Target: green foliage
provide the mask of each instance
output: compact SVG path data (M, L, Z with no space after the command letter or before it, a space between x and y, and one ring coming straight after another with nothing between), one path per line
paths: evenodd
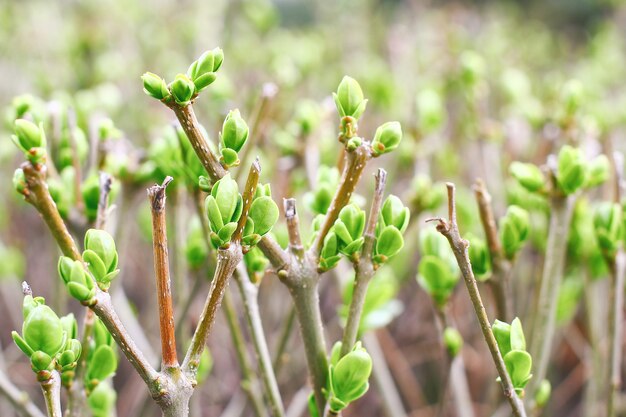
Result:
M473 272L477 280L484 281L491 277L492 270L490 253L486 243L484 240L468 232L466 238L469 242L469 256Z
M111 417L115 415L115 403L117 399L117 394L110 383L99 383L88 396L88 405L94 417Z
M12 137L13 141L19 149L23 152L25 157L34 164L39 164L45 162L46 148L46 137L41 122L38 126L29 120L21 119L16 119L14 125L14 130L15 134Z
M462 349L464 342L462 337L460 333L456 328L452 327L446 327L443 333L443 337L444 345L450 357L456 357Z
M344 76L338 87L337 92L333 94L334 102L341 117L351 117L358 120L366 108L367 101L364 97L363 92L358 82L349 76Z
M315 214L320 214L325 215L329 208L335 191L339 183L339 171L334 167L330 167L323 165L319 167L317 173L316 188L305 195L304 201L306 206Z
M599 205L596 209L594 217L594 228L597 241L600 248L606 255L610 259L614 258L623 238L623 210L620 204L606 202Z
M89 229L85 235L83 258L87 264L89 271L96 281L100 289L106 291L110 286L111 281L119 274L119 269L117 269L118 261L118 255L113 238L107 231L96 229Z
M520 319L516 318L509 324L495 319L492 329L505 364L513 385L518 395L523 397L524 393L524 388L532 376L531 372L532 363L532 359L530 355L526 350L526 342Z
M339 412L351 403L365 394L369 388L369 384L368 380L372 369L372 359L365 349L358 341L351 351L340 359L337 354L331 355L331 363L329 367L329 381L328 398L329 406L332 411ZM333 353L337 351L337 343L333 349Z
M67 289L71 296L79 301L89 304L94 303L95 290L92 278L87 274L81 261L73 261L70 257L60 256L58 264L58 271L59 275L65 284Z
M530 228L530 219L527 211L518 206L512 205L508 207L506 214L500 219L499 231L500 239L505 257L511 260L514 259L519 251L523 246L528 237Z
M418 268L417 280L420 285L433 299L438 306L444 306L447 302L454 290L459 280L459 272L457 263L445 237L433 229L425 229L421 232L420 239L420 249L422 256Z
M398 147L402 138L402 130L399 122L394 121L392 122L387 122L377 128L374 138L372 141L372 150L375 157L392 151Z
M238 108L229 112L223 123L222 130L220 137L220 143L221 161L228 167L239 165L238 152L242 149L248 138L249 130L247 124L241 117Z

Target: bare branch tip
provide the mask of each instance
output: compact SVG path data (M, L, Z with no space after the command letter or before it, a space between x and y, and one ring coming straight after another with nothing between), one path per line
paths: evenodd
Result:
M32 296L32 290L28 283L25 281L23 281L22 284L22 292L24 296L28 296L28 295Z
M297 214L296 203L296 199L294 198L286 198L283 200L285 216L288 219L295 217Z

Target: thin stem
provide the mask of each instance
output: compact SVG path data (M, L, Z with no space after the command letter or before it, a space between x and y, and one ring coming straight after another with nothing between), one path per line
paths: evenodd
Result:
M279 372L286 360L285 355L286 348L293 330L293 325L296 317L295 310L294 306L292 304L289 308L286 319L284 320L282 329L280 334L279 341L277 345L273 362L273 367L276 374L279 374Z
M354 266L355 270L355 279L353 292L342 340L341 356L344 356L351 351L356 341L358 335L360 323L369 283L375 273L375 269L372 260L372 254L374 247L376 226L381 209L387 175L386 171L382 168L377 171L375 178L375 190L370 209L368 221L364 233L364 241L361 255L358 261Z
M242 211L235 231L232 236L231 241L234 242L240 242L242 237L243 230L247 221L248 215L256 190L260 176L261 168L258 157L251 165L245 187L242 195L243 205Z
M174 367L178 366L176 347L174 317L171 287L167 241L165 206L166 197L165 192L167 186L174 178L167 176L161 185L151 186L147 191L151 205L154 263L159 313L159 319L162 355L162 368Z
M174 112L189 141L197 156L213 182L217 181L225 175L227 171L223 167L214 153L210 149L208 145L208 141L205 137L198 122L191 104L183 106L173 103L169 106Z
M539 384L546 376L556 325L556 311L558 303L558 295L562 280L565 261L567 240L574 202L574 196L563 196L555 195L550 198L551 212L545 259L538 296L537 309L530 341L530 353L533 359L533 378L530 382L527 390L529 398L533 398Z
M62 417L61 403L60 398L61 379L58 372L55 370L50 373L49 378L40 382L46 406L48 417Z
M227 323L240 366L242 374L242 378L241 385L248 398L254 412L257 417L265 417L267 414L264 408L263 402L256 383L256 380L248 357L248 353L242 331L238 321L234 304L229 291L226 291L223 301L224 306L223 310L227 321Z
M243 302L244 308L244 314L248 323L250 334L258 361L259 369L273 416L283 417L285 413L283 404L278 385L272 364L271 358L262 325L258 302L258 287L252 283L246 273L244 268L239 267L234 273L234 277L238 285Z
M25 391L21 391L18 387L13 384L5 373L0 370L0 394L7 398L17 412L24 417L45 417L38 407L33 403L29 396Z
M616 398L621 385L621 367L622 345L622 331L624 296L624 283L626 271L626 254L623 248L620 248L611 267L611 271L609 295L609 339L610 377L610 381L607 404L607 417L614 417L616 414Z
M498 373L503 392L509 403L515 417L525 417L526 413L523 404L516 393L493 334L487 314L482 301L475 277L472 270L468 252L469 243L460 236L456 219L455 191L454 184L447 182L449 220L441 218L430 220L438 220L437 230L447 238L459 266L484 337L489 349Z
M94 321L95 313L90 309L85 307L85 316L83 322L82 338L81 340L82 352L74 372L74 378L68 390L68 409L67 411L68 417L81 417L87 408L87 397L83 381L85 375L87 358L89 354L89 346L95 320Z
M333 198L323 223L311 249L311 253L316 257L319 255L325 238L333 225L343 207L348 204L367 162L371 157L371 153L368 146L365 142L363 145L359 146L353 151L349 152L345 152L345 161L341 179L337 190Z
M499 319L508 322L512 319L513 314L512 303L512 297L510 291L510 281L511 263L505 258L501 243L499 238L497 226L491 202L491 197L482 179L477 178L473 187L478 205L481 222L483 226L493 268L493 276L488 282L492 288L496 302Z
M80 253L73 239L61 217L52 198L49 193L46 182L46 169L45 165L34 165L29 162L24 162L21 167L25 175L27 188L24 192L25 199L36 208L47 225L63 254L75 260L81 259Z

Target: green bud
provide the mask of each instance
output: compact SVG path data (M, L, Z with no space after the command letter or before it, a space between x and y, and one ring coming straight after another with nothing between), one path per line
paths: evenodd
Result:
M510 330L510 342L511 350L526 350L526 343L521 322L517 316L511 323Z
M109 417L115 414L115 404L117 397L116 391L111 387L109 383L100 383L90 392L88 399L88 403L94 417Z
M349 204L342 208L334 225L334 229L337 236L344 245L349 245L354 241L362 237L365 225L365 212L354 204Z
M389 195L382 206L378 225L382 227L389 226L393 226L398 229L401 233L405 232L409 222L410 216L409 210L396 195Z
M99 287L103 290L107 290L111 282L120 272L117 268L118 262L118 256L113 238L109 233L103 230L93 229L89 229L85 236L85 250L83 253L83 258L87 264L90 271L96 280Z
M352 117L357 120L362 114L366 107L367 101L364 97L363 92L358 82L349 76L344 76L338 87L337 93L333 93L333 97L340 116L345 117Z
M16 144L23 152L27 152L32 148L45 148L46 144L45 136L42 125L38 125L26 119L17 119L14 123L14 128L15 134L12 138Z
M27 191L27 185L24 173L22 169L19 168L14 171L13 180L13 184L14 188L19 194L23 194L24 195Z
M331 269L335 267L341 258L339 254L339 241L336 234L332 231L326 235L322 249L320 253L320 262L319 266L322 271L326 271Z
M244 254L244 259L251 281L256 284L259 284L262 278L269 263L269 261L264 255L262 251L256 247L252 247L249 251Z
M503 359L511 379L514 387L519 396L523 396L523 389L532 377L531 371L532 365L532 358L528 352L520 350L513 350L506 354Z
M41 351L36 351L30 356L31 367L34 372L51 371L54 367L53 358L45 352Z
M332 367L336 366L341 356L342 341L336 341L331 349L331 353L329 359L329 363Z
M467 50L463 52L460 57L461 77L462 81L469 86L473 86L483 77L486 70L486 64L484 58L476 52Z
M601 184L605 182L609 179L611 170L610 163L608 159L605 155L601 155L588 162L587 169L587 175L584 186L588 188L594 187Z
M519 250L520 250L528 237L530 226L530 221L528 212L520 207L513 205L508 207L506 214L503 217L500 222L499 234L505 256L509 259L514 259Z
M545 185L545 179L543 174L539 168L536 165L528 163L523 163L515 161L516 162L511 163L509 170L512 176L526 189L531 192L541 191Z
M551 383L545 379L541 381L541 382L537 391L535 395L535 400L536 406L540 408L544 408L547 404L550 398L551 394Z
M430 255L424 255L419 263L417 280L420 285L434 300L437 305L441 306L445 305L454 290L459 279L458 272L450 268L450 264L436 256Z
M220 68L224 58L223 52L221 48L217 47L212 50L204 52L189 68L187 74L191 80L193 80L196 85L197 91L200 91L214 81L216 77L215 74Z
M393 256L394 256L404 247L404 241L401 233L395 226L387 226L382 229L380 233L377 237L374 261L378 263L383 263Z
M503 356L511 351L511 325L505 322L496 319L492 326L492 330L500 351Z
M623 212L622 208L619 204L604 202L599 205L595 211L594 220L595 235L600 249L610 256L614 256L619 247L623 232Z
M396 121L387 122L377 128L372 144L372 149L374 156L378 156L382 154L387 153L397 148L402 138L402 132L400 123Z
M189 79L186 75L182 74L178 74L175 78L170 87L172 96L173 96L177 104L184 106L188 105L195 91L195 86L192 80Z
M472 269L478 281L486 281L491 275L491 259L489 250L485 241L478 237L468 233L467 237L466 237L469 242L469 247L468 251Z
M241 197L239 193L237 182L231 178L230 173L228 173L221 179L214 184L211 191L211 195L215 200L220 215L223 223L234 222L238 221L241 213Z
M278 219L279 215L279 211L275 202L269 197L264 196L255 199L252 203L249 212L248 217L254 221L254 233L262 236L268 233L272 228Z
M561 94L561 101L564 105L565 110L567 114L571 115L575 113L581 106L584 100L585 92L585 88L581 81L575 79L571 79L566 82L563 86Z
M147 72L142 75L143 87L145 93L150 96L158 100L162 100L167 98L171 95L164 79L155 74L150 72Z
M443 334L443 338L444 344L447 350L450 357L456 357L462 348L464 343L461 335L457 329L452 327L446 327Z
M39 351L43 352L52 357L58 353L65 343L66 337L61 321L51 308L43 304L39 304L32 308L23 323L22 332L23 339L33 352Z
M237 109L229 112L223 123L222 132L220 136L220 150L222 154L222 157L228 167L229 166L238 165L239 161L237 155L237 153L241 150L248 138L249 133L249 129L243 118L241 118L239 110Z
M204 176L200 176L198 180L198 185L200 189L201 190L205 192L210 192L212 187L211 181L206 177Z
M99 178L97 174L93 174L86 178L82 185L82 197L85 209L85 213L88 220L92 222L97 219L97 215L100 195L100 189Z
M298 125L302 134L306 135L312 133L316 129L320 122L321 118L321 113L319 104L317 102L310 100L300 100L297 105L294 118Z
M583 152L579 149L566 145L561 148L558 157L558 161L557 180L559 188L566 194L572 194L584 185L587 176L586 165Z
M117 356L111 347L107 345L101 345L97 347L89 361L87 369L87 378L93 386L97 385L99 382L104 380L110 376L113 375L117 367Z
M77 260L75 261L68 257L63 256L59 258L58 271L60 276L66 285L71 296L82 302L88 302L95 296L95 290L91 278L87 274L81 262Z
M369 387L368 381L372 368L372 361L370 356L364 348L358 343L353 350L340 359L335 366L331 366L329 375L331 396L329 402L330 407L334 411L339 411L344 408L353 401L359 398L366 393Z
M78 359L80 358L82 351L82 345L78 340L74 339L70 339L59 357L58 362L60 367L62 371L68 371L73 369L76 367Z
M116 344L113 338L104 324L99 318L96 318L94 325L93 332L93 340L96 346L106 345L112 348L116 346Z
M78 332L78 325L75 317L73 313L69 313L69 314L60 318L63 328L67 335L68 339L76 339Z

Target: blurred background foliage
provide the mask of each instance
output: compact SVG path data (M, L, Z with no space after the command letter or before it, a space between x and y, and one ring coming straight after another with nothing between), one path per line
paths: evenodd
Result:
M127 220L119 232L123 284L136 311L149 313L138 320L145 328L155 330L151 263L149 217L143 190L148 183L126 175L148 161L159 163L159 145L171 132L169 110L144 95L139 77L146 71L157 71L169 80L203 51L221 45L226 55L219 77L196 105L198 116L214 141L226 112L237 107L250 120L262 95L277 92L256 140L264 167L263 182L271 181L275 199L295 195L304 210L310 191L325 183L333 190L333 174L316 170L318 165L337 165L336 122L331 95L344 73L358 79L369 101L360 132L371 136L378 125L387 120L400 120L405 136L398 153L380 158L390 175L388 190L410 204L413 216L404 252L377 279L363 328L388 327L378 334L405 403L412 416L430 415L440 393L439 352L431 302L415 281L419 256L417 234L426 215L441 214L444 189L438 181L457 180L460 230L482 235L469 185L477 175L485 178L499 216L513 202L531 211L530 247L515 274L520 318L530 314L529 289L539 273L548 217L545 202L530 195L508 180L508 165L514 160L541 163L563 143L579 144L590 158L606 150L608 136L617 149L626 150L623 127L626 116L626 6L619 0L473 1L367 0L317 1L293 0L157 0L138 2L127 0L10 0L0 2L0 107L7 110L0 141L1 202L0 207L0 314L10 320L2 322L0 337L9 364L16 356L8 333L19 320L19 280L27 279L38 292L66 305L54 284L56 251L38 217L11 189L10 177L20 158L9 138L15 110L13 96L28 93L42 98L42 113L50 110L50 101L73 108L88 140L105 117L114 120L116 145L110 151L109 167L125 185L116 204ZM559 308L559 320L566 329L555 365L555 387L578 371L576 354L585 320L579 313L586 278L606 275L606 269L582 267L583 261L597 255L588 246L589 226L580 221L570 243L570 261ZM211 340L215 377L224 383L204 391L207 416L224 408L238 383L237 366L223 322ZM486 353L464 293L453 308L473 360ZM270 280L260 288L267 332L278 335L285 308L270 301L284 295L284 289ZM578 372L576 389L555 389L552 415L586 415L581 407L584 376ZM299 359L280 379L288 402L306 381L299 339L289 356ZM480 387L493 383L493 374L467 360L477 410L489 409L489 398ZM326 289L321 297L333 341L339 332L342 292ZM381 402L373 392L344 415L375 416ZM119 391L118 415L141 415L133 403L133 391ZM126 362L121 361L115 387L140 387ZM11 364L18 386L29 386L27 363ZM198 222L186 222L190 211L178 214L187 238L198 234ZM371 195L371 176L366 174L359 190L366 196ZM309 221L317 213L314 207L301 215ZM152 172L151 181L170 172ZM277 237L284 242L284 230L276 228ZM588 206L576 208L584 219Z

